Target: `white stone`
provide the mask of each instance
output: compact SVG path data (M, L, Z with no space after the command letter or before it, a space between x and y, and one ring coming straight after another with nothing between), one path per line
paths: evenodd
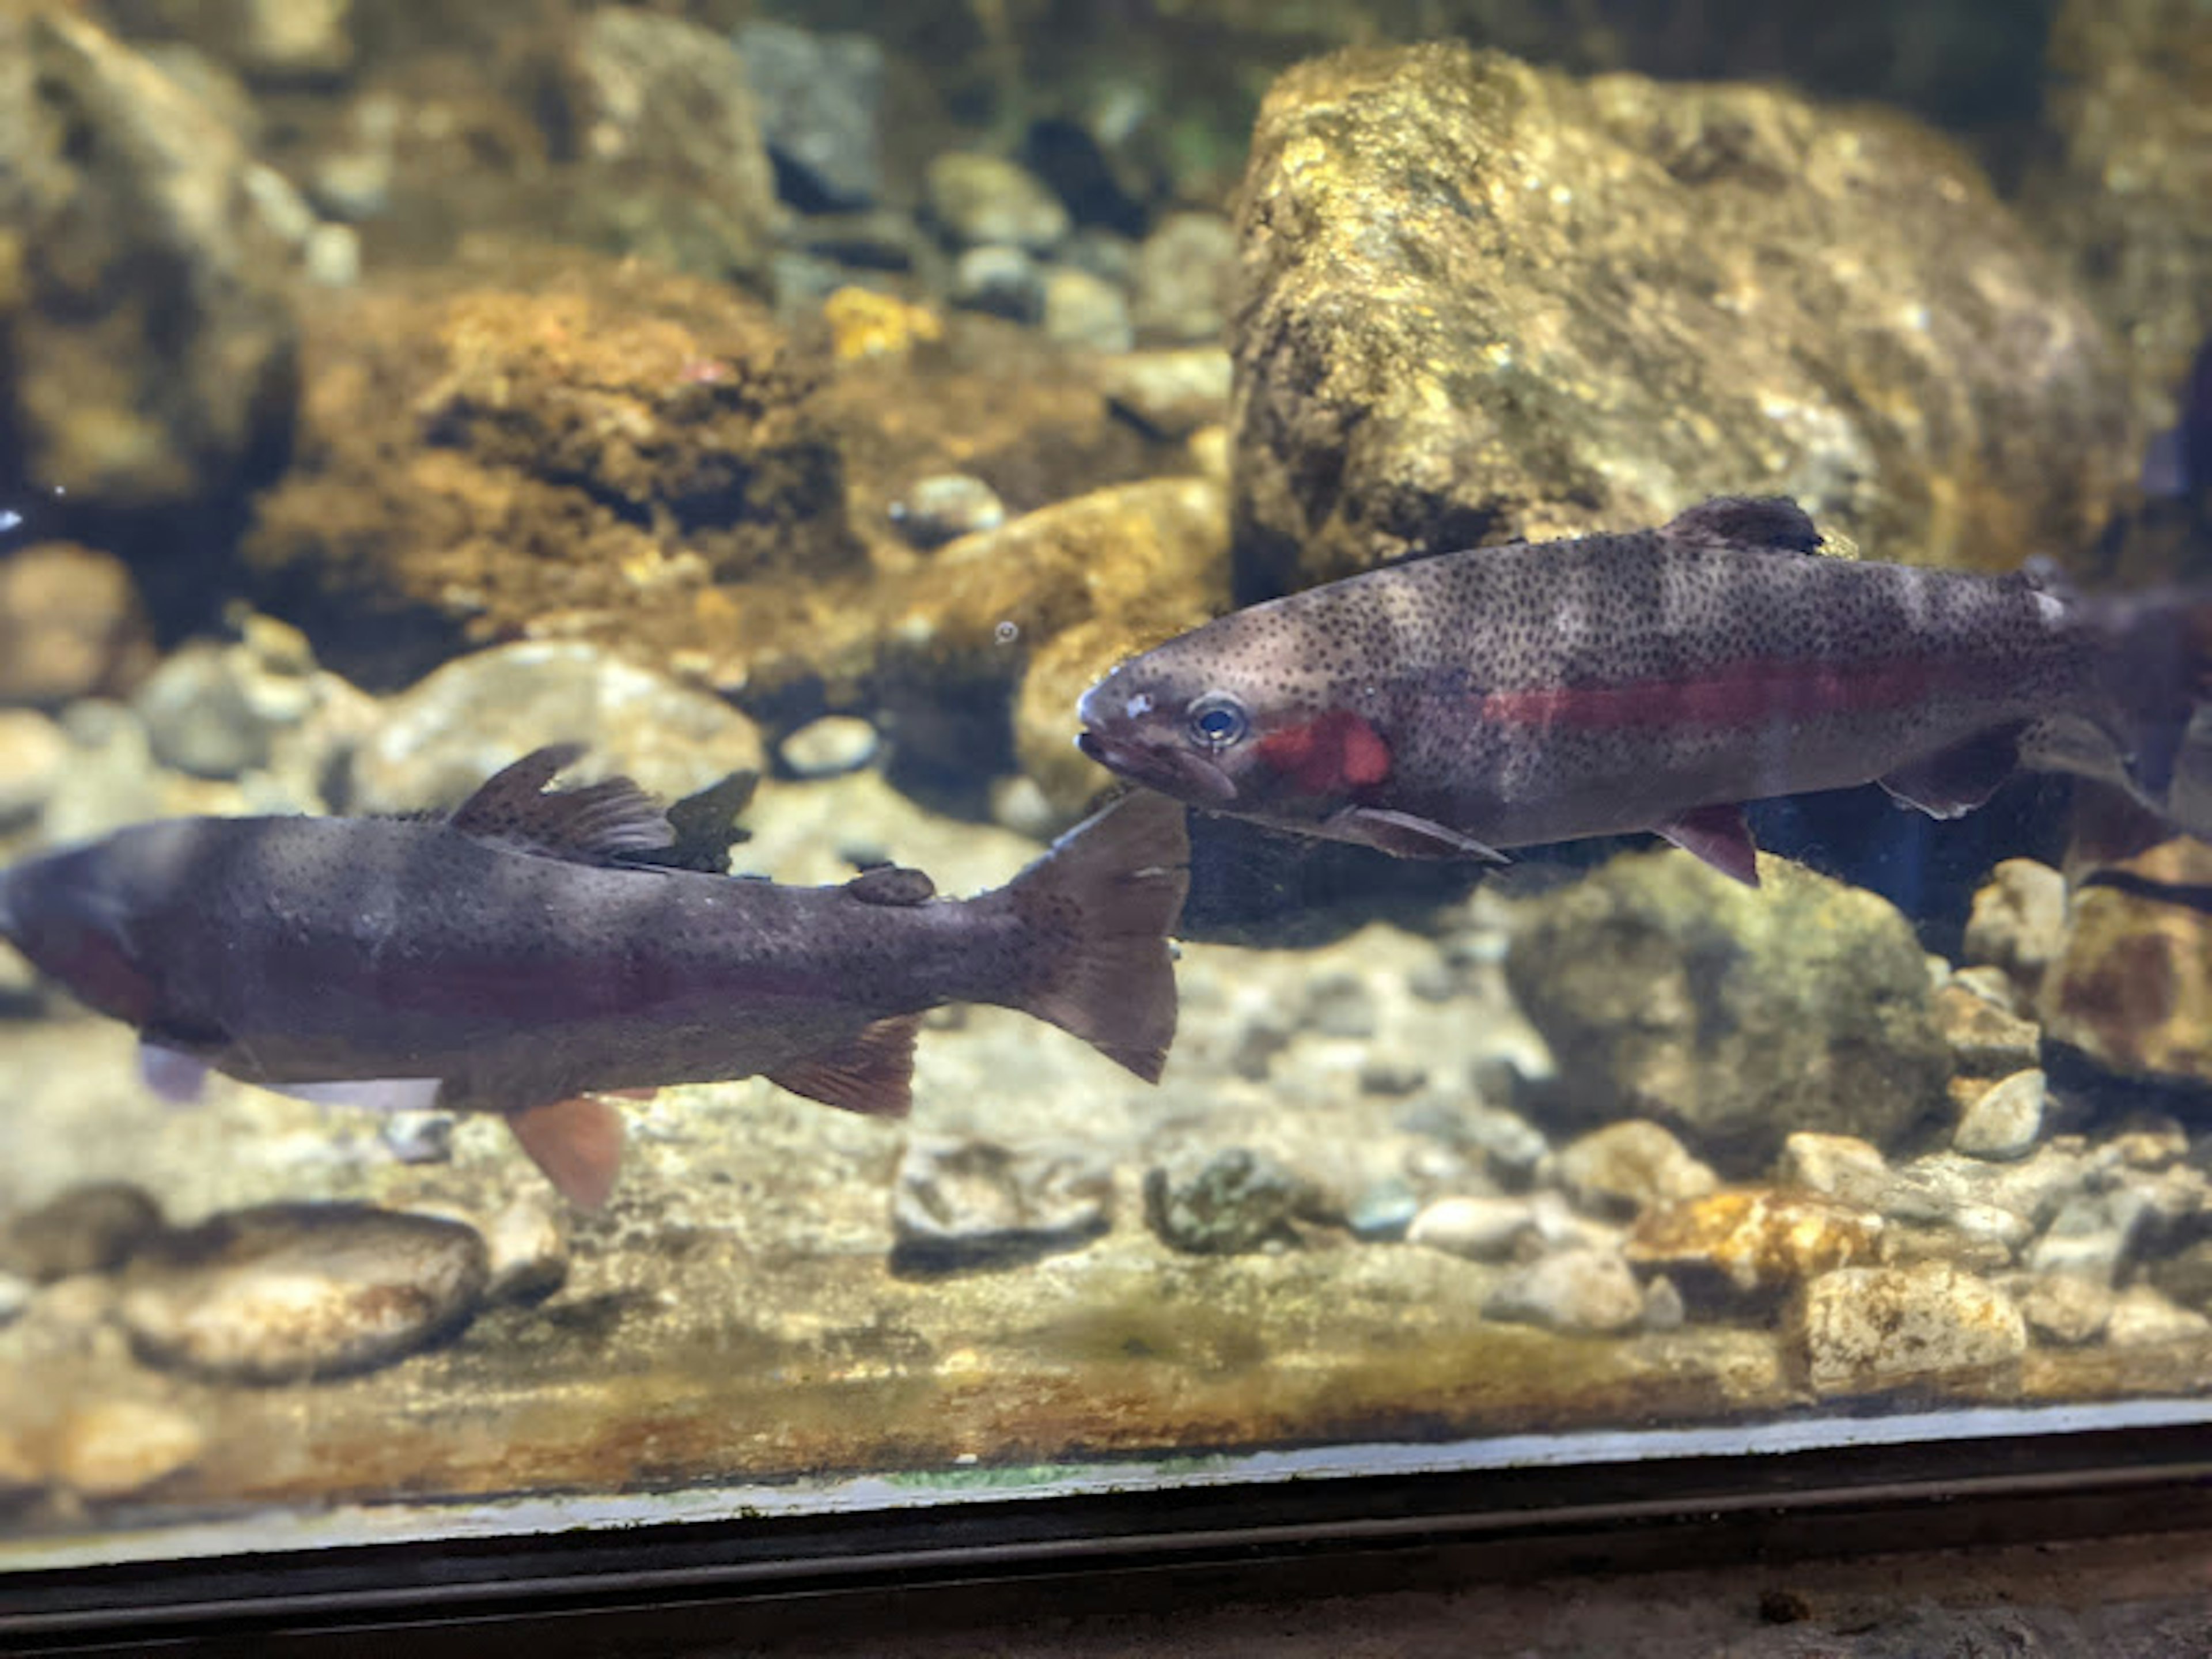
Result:
M2047 1093L2046 1075L2038 1068L2014 1073L1989 1088L1966 1109L1953 1136L1954 1149L1966 1155L1996 1162L2009 1162L2025 1157L2033 1147L2040 1133Z

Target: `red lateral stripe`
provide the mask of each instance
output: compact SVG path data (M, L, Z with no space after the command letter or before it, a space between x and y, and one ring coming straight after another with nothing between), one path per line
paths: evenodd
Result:
M1257 756L1275 772L1288 777L1301 792L1312 796L1327 796L1348 789L1365 789L1382 782L1390 775L1391 756L1387 742L1364 717L1349 710L1331 710L1308 723L1271 732L1256 744Z
M1477 717L1506 723L1609 729L1697 725L1724 727L1762 724L1775 719L1894 708L1919 702L1957 679L1960 672L1921 658L1843 663L1769 659L1729 664L1692 678L1489 693L1477 701Z

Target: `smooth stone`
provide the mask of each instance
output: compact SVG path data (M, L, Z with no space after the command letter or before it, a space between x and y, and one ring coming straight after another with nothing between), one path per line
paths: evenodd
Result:
M1136 257L1131 313L1139 337L1152 343L1169 345L1219 343L1226 333L1229 299L1238 251L1237 234L1226 219L1211 213L1187 210L1167 215L1141 243Z
M954 151L939 154L928 163L924 179L926 201L931 216L953 242L965 246L1001 243L1039 252L1048 250L1066 238L1072 222L1066 208L1042 180L1016 162L985 153Z
M12 1272L0 1270L0 1328L3 1328L21 1316L29 1306L36 1287L30 1279Z
M1194 1254L1243 1254L1296 1242L1293 1219L1315 1212L1320 1197L1313 1183L1266 1154L1242 1147L1230 1147L1200 1158L1188 1158L1147 1170L1143 1185L1148 1222L1155 1233L1173 1248Z
M1656 1122L1632 1119L1590 1132L1559 1151L1553 1161L1556 1178L1577 1203L1588 1208L1633 1212L1653 1204L1698 1197L1715 1190L1719 1181L1711 1169L1691 1155L1677 1137Z
M1110 1162L1091 1149L1076 1146L1011 1146L990 1140L919 1137L909 1141L895 1181L890 1209L896 1262L904 1269L926 1270L1011 1265L1054 1253L1078 1249L1108 1230L1112 1217L1113 1169Z
M1419 1196L1406 1181L1392 1176L1375 1183L1358 1194L1346 1208L1346 1223L1355 1237L1370 1242L1391 1242L1404 1238L1423 1209Z
M1641 1325L1645 1330L1656 1332L1673 1331L1680 1328L1687 1322L1687 1308L1681 1291L1671 1279L1662 1274L1650 1279L1644 1285Z
M880 736L867 720L845 715L823 715L805 724L784 738L778 747L778 757L785 769L802 779L828 778L861 769L874 759L880 747Z
M1952 1139L1954 1149L1963 1154L1995 1162L2012 1162L2027 1155L2039 1137L2047 1097L2047 1079L2040 1069L2030 1069L2013 1073L1984 1092L1964 1113Z
M0 832L18 828L36 818L59 781L70 755L70 744L62 727L46 715L31 709L0 708Z
M1232 366L1229 353L1217 345L1132 351L1103 367L1100 383L1114 410L1164 441L1186 438L1207 425L1224 421L1229 413Z
M2212 1321L2203 1314L2176 1304L2151 1285L2135 1285L2118 1293L2104 1336L2108 1346L2123 1348L2201 1340L2212 1334Z
M180 1368L216 1380L271 1384L371 1370L415 1352L466 1324L479 1306L489 1278L486 1245L476 1230L456 1221L336 1203L276 1205L218 1215L192 1229L169 1233L138 1255L125 1280L118 1313L137 1350L149 1363Z
M1036 322L1042 313L1045 292L1044 275L1032 255L1019 247L999 242L968 247L957 257L951 276L951 296L955 305L1024 323Z
M1511 1272L1484 1304L1484 1316L1492 1320L1530 1324L1571 1334L1608 1334L1627 1329L1644 1319L1645 1296L1625 1260L1614 1251L1571 1248L1543 1257Z
M1878 1209L1893 1181L1890 1170L1880 1149L1859 1137L1802 1130L1788 1136L1774 1167L1774 1178L1779 1185L1797 1186L1848 1203Z
M2025 1321L2013 1300L1984 1280L1938 1261L1905 1267L1847 1267L1812 1280L1798 1304L1792 1340L1803 1358L1809 1384L1822 1397L1872 1394L1905 1386L1975 1379L2018 1361L2027 1347Z
M55 707L85 696L127 695L156 660L145 611L130 568L114 556L72 543L34 543L0 556L0 702Z
M1134 337L1126 299L1118 285L1086 270L1059 264L1044 274L1042 295L1042 329L1047 337L1062 345L1116 354L1130 350Z
M2066 1200L2030 1249L2027 1265L2034 1272L2094 1274L2111 1284L2129 1254L2148 1208L2146 1201L2139 1195L2123 1189L2104 1193L2079 1194Z
M120 1267L163 1226L159 1203L142 1188L126 1182L95 1182L69 1188L47 1202L14 1218L0 1234L0 1264L36 1282L46 1283L72 1275L110 1272Z
M932 549L969 534L996 529L1006 521L1006 509L999 495L988 483L968 474L935 474L918 480L888 511L892 523L909 544L921 549Z
M2064 877L2058 870L2029 859L2003 860L1992 870L1990 881L1975 893L1964 939L1964 956L1968 962L1992 965L2009 977L2018 994L2033 1000L2048 968L2063 946L2068 900Z
M1438 1199L1422 1207L1406 1231L1406 1241L1474 1260L1502 1261L1510 1257L1522 1243L1535 1235L1538 1222L1530 1201L1525 1197L1454 1196Z
M1358 1087L1364 1095L1401 1098L1418 1092L1429 1080L1429 1073L1416 1061L1382 1054L1372 1054L1362 1062L1358 1077Z
M2080 1346L2094 1340L2106 1330L2115 1308L2115 1297L2111 1286L2095 1275L2061 1273L2037 1277L2020 1297L2020 1308L2031 1332L2042 1342L2057 1346Z
M109 1400L76 1406L64 1414L52 1436L47 1459L53 1478L84 1498L97 1500L118 1499L141 1493L194 1464L205 1450L205 1434L192 1417L170 1406L129 1400Z
M571 1263L571 1246L563 1208L537 1196L525 1196L501 1209L481 1230L486 1249L487 1278L483 1298L494 1304L533 1304L552 1295L566 1283Z

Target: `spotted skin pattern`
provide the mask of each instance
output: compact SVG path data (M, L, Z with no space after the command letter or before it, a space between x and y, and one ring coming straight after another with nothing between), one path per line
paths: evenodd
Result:
M1721 498L1654 531L1474 550L1395 565L1224 617L1116 667L1082 700L1085 750L1115 769L1212 809L1407 853L1508 848L1667 827L1714 805L1884 781L1923 806L1963 811L1992 786L1961 773L1956 805L1939 799L1948 761L2045 721L2065 720L2124 754L2136 734L2112 666L2122 613L2073 599L2026 574L1996 578L1820 556L1812 522L1788 501ZM1242 715L1230 742L1194 732L1188 712L1198 700ZM1427 845L1407 828L1447 832Z

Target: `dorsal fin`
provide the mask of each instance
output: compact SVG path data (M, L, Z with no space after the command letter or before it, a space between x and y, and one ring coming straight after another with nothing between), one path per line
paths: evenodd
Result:
M599 865L625 854L669 846L674 834L660 810L632 780L618 776L571 790L548 793L544 786L585 752L582 744L563 744L537 749L496 773L449 816L449 825L465 835L574 862Z
M803 1059L769 1073L769 1080L779 1087L835 1107L873 1116L904 1117L911 1107L911 1079L915 1039L921 1020L919 1015L902 1015L881 1019L864 1028L840 1048Z
M1664 527L1663 534L1678 539L1805 554L1817 554L1823 538L1809 516L1789 496L1716 496L1682 511Z
M732 772L714 783L666 807L665 816L673 836L666 845L631 853L624 861L643 866L728 875L731 848L750 838L750 832L736 825L735 819L750 805L761 779L758 772L747 769Z

